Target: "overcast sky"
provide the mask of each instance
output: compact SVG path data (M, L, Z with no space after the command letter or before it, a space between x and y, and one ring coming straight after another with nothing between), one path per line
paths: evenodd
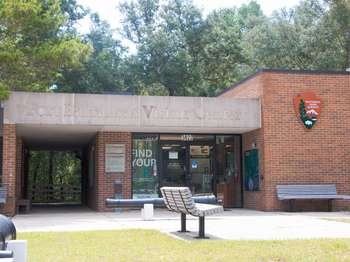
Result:
M120 2L124 2L124 0L78 0L79 3L91 9L92 12L97 12L103 20L107 20L111 24L113 28L119 28L120 26L119 14L117 8L116 8ZM193 0L194 3L206 14L215 9L226 7L238 7L245 3L251 2L248 0ZM289 8L297 5L300 0L257 0L266 15L270 15L273 11L280 8L285 7ZM89 23L88 20L83 20L85 21L80 22L80 26L79 30L83 33L88 31L89 27Z

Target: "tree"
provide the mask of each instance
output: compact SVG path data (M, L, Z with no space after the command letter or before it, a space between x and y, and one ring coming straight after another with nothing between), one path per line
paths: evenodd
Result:
M75 70L68 69L63 71L63 78L57 85L57 91L62 92L94 93L115 92L125 91L124 78L124 55L126 50L121 45L120 41L116 40L112 33L114 33L110 26L106 21L102 21L97 14L91 14L91 20L92 24L89 33L84 36L84 42L92 46L93 50L90 56L84 64L84 66Z
M61 76L61 70L80 67L90 52L90 47L62 29L67 26L68 18L62 13L61 8L60 1L54 0L41 1L37 0L20 1L12 0L5 0L0 2L0 100L5 99L8 95L10 90L48 91L56 82Z
M350 68L350 0L333 0L328 2L330 6L328 14L326 17L326 20L333 30L335 38L341 48L338 50L342 55L341 63L340 68L344 70Z
M88 9L84 8L82 5L78 4L76 0L60 0L60 5L62 14L67 18L64 28L63 26L63 30L75 34L77 33L76 30L75 26L77 22L85 17L89 13ZM41 1L45 1L47 0L43 0Z
M245 34L244 40L248 56L252 62L252 66L256 68L260 67L294 69L302 69L343 70L347 67L350 48L349 39L346 32L349 27L348 21L350 13L348 9L344 5L346 1L341 1L335 0L331 2L327 2L320 0L307 0L302 2L297 6L289 10L283 9L273 14L272 17L263 19L258 25L254 27Z
M157 1L145 0L138 0L124 3L119 7L124 17L122 35L135 44L137 48L137 54L131 59L132 63L128 64L134 68L130 71L138 72L137 81L132 81L139 86L133 86L133 91L139 93L153 93L154 91L164 93L171 95L187 95L194 94L198 88L200 81L197 59L200 46L200 35L202 24L202 19L201 14L191 1L183 0L169 0L161 4ZM148 91L149 86L153 87Z

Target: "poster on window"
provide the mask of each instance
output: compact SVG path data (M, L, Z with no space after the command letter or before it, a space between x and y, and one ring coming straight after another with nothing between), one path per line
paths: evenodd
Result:
M157 159L158 137L151 135L140 135L134 137L133 141L132 160L132 184L133 198L147 198L158 197L158 170Z

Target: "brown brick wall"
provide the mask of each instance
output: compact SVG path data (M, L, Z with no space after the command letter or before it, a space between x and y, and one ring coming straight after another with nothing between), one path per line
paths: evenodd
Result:
M260 73L243 82L242 83L237 85L235 88L229 89L225 92L220 95L220 97L224 97L245 98L262 98L263 90L263 74Z
M114 182L117 180L121 181L123 186L123 198L131 198L131 173L132 141L132 137L131 133L111 132L99 132L96 137L96 145L95 149L96 155L96 175L95 180L96 188L96 196L97 200L95 209L98 211L109 211L105 206L105 199L108 198L114 197ZM125 165L125 173L105 173L105 144L125 144L126 154Z
M274 72L263 72L224 94L225 96L238 97L243 97L246 89L246 97L254 97L251 89L257 89L256 94L260 93L262 105L262 129L243 135L245 151L249 146L251 137L255 135L260 149L261 159L262 191L254 193L245 192L245 206L260 209L261 207L265 210L280 210L287 207L276 199L276 184L329 183L336 183L338 193L350 195L350 156L349 152L350 140L350 75L338 74L296 73ZM306 130L296 117L293 106L293 99L298 93L312 89L322 100L322 110L320 119L311 130ZM328 206L325 201L297 201L297 209L303 210L324 209ZM337 201L336 209L349 207L349 202ZM261 82L263 88L256 83Z
M23 144L23 140L19 137L17 137L16 142L16 199L19 199L23 197L23 184L24 160L23 162L24 157Z
M253 143L255 143L258 150L259 150L260 174L262 174L262 178L260 182L260 191L256 192L250 192L244 190L244 199L243 207L248 208L261 210L265 210L265 180L263 175L264 173L264 156L263 152L264 148L263 128L247 133L243 134L242 138L243 140L243 147L242 151L244 152L253 148ZM223 97L246 98L258 98L263 99L263 74L258 74L257 76L253 77L246 81L240 84L235 88L229 90L221 95ZM262 122L263 120L263 111L262 113Z
M86 188L87 192L86 196L87 206L91 208L92 209L97 210L97 185L98 179L97 181L96 164L97 159L96 148L96 136L91 142L87 150L87 154L86 158L87 164L86 162L87 167L87 171ZM90 154L92 153L93 155L93 163L90 167L89 163L90 159ZM90 176L89 178L90 174L89 168L93 168L92 174L92 178ZM93 182L89 181L91 180L91 178Z
M16 130L16 126L13 124L4 124L3 129L3 168L2 183L7 186L7 191L8 189L6 204L1 207L1 212L12 217L15 213L15 209L16 187L16 149L17 145Z
M264 88L264 101L263 105L264 119L264 127L266 178L266 209L271 210L283 208L281 202L277 200L275 188L276 184L311 183L336 183L339 194L350 194L350 157L349 153L350 139L350 75L291 74L281 73L265 73L266 77ZM322 112L319 120L311 130L306 130L296 117L292 102L294 98L298 93L312 89L322 100ZM304 203L299 202L299 208L313 209L323 203L308 201ZM324 202L322 207L327 207Z

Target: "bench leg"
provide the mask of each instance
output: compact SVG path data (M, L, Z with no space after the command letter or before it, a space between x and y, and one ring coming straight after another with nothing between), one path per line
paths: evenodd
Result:
M199 233L197 238L200 239L202 239L209 238L205 236L205 217L203 216L204 217L199 217Z
M295 212L295 200L293 199L291 199L287 202L289 202L289 210L287 211L291 212Z
M332 199L329 199L328 202L328 211L331 212L332 212Z
M181 230L178 232L188 232L186 229L186 214L182 213L181 214Z

